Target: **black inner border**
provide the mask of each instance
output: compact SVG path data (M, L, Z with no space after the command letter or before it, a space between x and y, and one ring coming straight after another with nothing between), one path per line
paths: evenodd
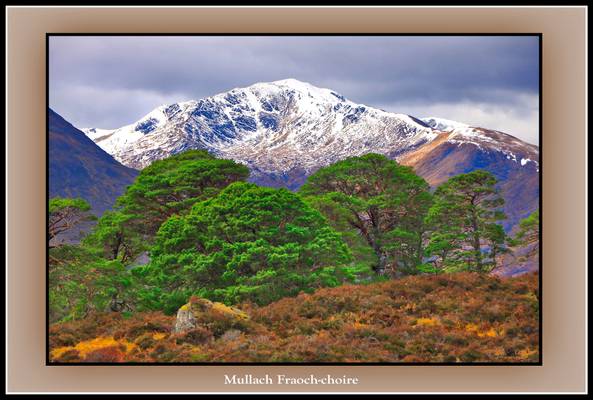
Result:
M543 135L542 112L543 102L542 67L543 33L537 33L274 33L267 32L263 33L46 33L45 44L46 58L46 108L45 112L46 128L45 135L46 159L46 230L49 224L49 42L51 37L66 36L136 36L140 37L161 36L177 37L188 36L220 36L224 37L255 36L294 36L322 37L333 36L365 36L369 37L402 36L450 36L454 37L465 36L533 36L539 38L539 168L539 205L540 213L539 222L540 226L539 235L539 339L538 347L539 362L514 362L503 363L495 362L462 362L458 363L430 362L407 363L401 362L362 362L358 363L336 362L303 363L291 362L201 362L192 363L184 362L173 363L157 362L151 363L129 362L117 363L95 362L75 362L71 363L59 362L50 362L49 327L49 230L46 231L46 280L46 331L45 366L162 366L293 366L539 366L543 366L542 344L543 310L542 306L543 288L543 257L542 247L543 211L542 207L543 181L543 155L542 151Z

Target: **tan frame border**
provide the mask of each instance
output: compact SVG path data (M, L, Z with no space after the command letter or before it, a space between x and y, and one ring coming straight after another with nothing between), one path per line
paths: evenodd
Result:
M169 392L258 391L339 391L427 392L438 391L471 392L584 392L586 384L585 322L586 276L585 264L586 128L586 8L575 7L331 8L142 8L9 7L7 11L7 165L8 169L7 346L7 388L9 392L165 391ZM38 278L45 276L45 143L45 32L319 32L412 33L543 32L543 134L545 167L542 198L544 204L543 267L544 273L543 366L473 366L467 367L407 366L235 366L45 367L45 281ZM308 387L286 386L229 387L223 385L224 373L235 373L307 375L311 373L359 376L360 385L345 387Z

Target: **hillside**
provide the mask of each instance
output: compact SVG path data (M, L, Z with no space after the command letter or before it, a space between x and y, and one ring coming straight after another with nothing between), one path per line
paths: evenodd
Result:
M539 152L537 147L524 143L509 135L501 132L477 128L456 128L451 127L449 131L441 133L433 142L405 154L398 161L405 165L409 165L433 187L440 185L452 176L473 171L478 168L491 172L497 179L505 199L504 210L508 219L502 223L506 230L510 231L517 221L525 217L538 207L540 191L539 182ZM497 148L482 145L484 141L494 143Z
M294 362L401 362L405 363L420 362L500 362L531 363L539 361L538 342L539 295L537 274L529 274L515 278L503 279L475 273L458 273L445 275L423 275L365 285L349 285L318 290L312 294L302 294L261 307L245 304L239 306L240 310L198 299L180 309L177 318L157 312L128 315L120 313L98 313L81 320L56 324L50 327L50 357L52 362ZM193 329L173 331L188 318L192 319Z
M80 197L89 202L95 214L100 214L113 206L115 200L135 178L139 172L122 165L98 146L82 132L74 127L54 111L49 108L49 186L48 190L50 198L55 196L68 197Z

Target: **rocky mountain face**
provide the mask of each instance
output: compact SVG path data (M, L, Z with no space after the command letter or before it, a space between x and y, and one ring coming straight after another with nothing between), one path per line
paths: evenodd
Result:
M93 213L99 214L112 207L116 198L123 193L127 185L131 184L138 174L136 170L122 165L109 154L100 148L82 132L70 124L54 111L49 108L49 197L81 197L90 203Z
M505 199L505 212L508 218L503 224L507 232L521 219L525 217L539 207L539 150L537 146L528 144L510 135L496 131L457 125L445 126L442 120L437 123L434 118L427 118L426 122L443 130L436 139L422 147L407 153L397 160L401 163L412 166L418 174L424 177L431 186L438 186L452 176L478 169L483 169L492 173L500 183L499 185Z
M83 130L96 144L126 166L139 170L156 160L190 149L205 149L219 157L233 159L248 166L251 171L250 180L261 185L296 189L304 183L307 177L318 169L342 159L372 152L382 154L412 167L432 185L437 185L451 176L480 168L490 171L501 181L500 186L507 201L506 211L509 217L504 226L508 229L539 206L539 148L507 134L436 118L419 119L408 115L392 113L352 102L336 92L291 79L267 83L258 83L246 88L239 88L207 98L159 107L135 123L113 130L91 128Z

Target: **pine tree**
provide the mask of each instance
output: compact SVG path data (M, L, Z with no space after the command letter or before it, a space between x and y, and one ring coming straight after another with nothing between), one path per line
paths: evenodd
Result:
M519 224L519 229L515 237L514 243L526 246L533 246L529 254L536 254L539 250L540 242L540 211L541 210L537 209L526 218L521 220Z
M468 269L481 272L491 270L495 265L495 257L503 251L507 236L502 228L496 222L507 218L501 210L504 200L496 187L497 180L491 173L481 170L476 170L469 173L455 176L437 188L434 195L434 203L429 212L426 221L431 227L432 232L427 249L430 255L440 256L442 266L451 269Z
M88 202L80 198L69 198L55 197L49 200L48 211L48 230L49 248L59 246L51 241L59 234L69 231L84 221L94 220L96 217L90 213L91 207Z
M375 254L377 273L386 272L394 276L415 271L415 267L422 262L422 235L425 229L424 219L431 202L428 184L409 167L400 165L396 162L378 154L368 154L363 156L346 159L319 170L308 178L307 183L299 190L329 218L333 226L343 232L353 229L364 238Z

